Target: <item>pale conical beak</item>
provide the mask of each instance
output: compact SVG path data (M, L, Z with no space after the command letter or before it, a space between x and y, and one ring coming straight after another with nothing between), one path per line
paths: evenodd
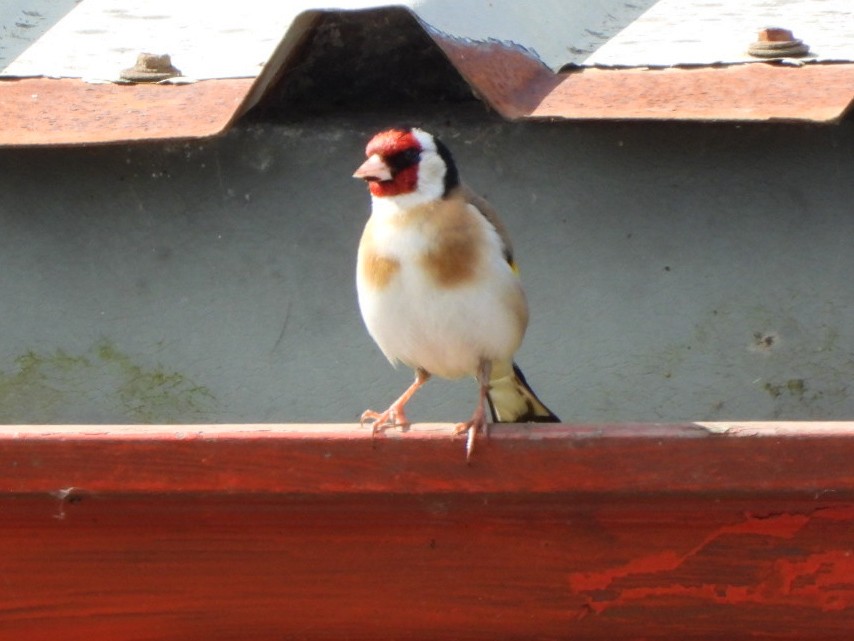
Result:
M362 179L369 182L380 182L392 180L392 175L388 166L378 154L373 154L354 172L353 177Z

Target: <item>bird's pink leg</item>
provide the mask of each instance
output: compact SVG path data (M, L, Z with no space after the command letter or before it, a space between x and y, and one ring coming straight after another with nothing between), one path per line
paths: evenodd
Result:
M470 461L474 448L476 435L481 429L486 433L487 427L485 409L487 394L489 390L489 382L491 371L491 361L483 360L480 364L477 375L477 379L480 386L478 403L470 420L456 425L454 432L457 435L467 432L466 449L466 460Z
M396 427L407 428L410 423L404 412L404 407L418 389L429 380L430 374L419 367L416 371L416 379L410 386L386 411L379 413L372 410L366 410L361 416L360 424L364 427L368 423L372 429L372 435L389 428Z

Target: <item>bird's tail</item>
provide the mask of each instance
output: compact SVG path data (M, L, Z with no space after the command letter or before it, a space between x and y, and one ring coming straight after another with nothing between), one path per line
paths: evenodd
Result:
M560 422L559 418L544 405L529 386L521 370L516 364L512 362L512 368L502 367L495 368L492 373L499 375L490 379L490 387L487 398L493 421L499 423L544 422Z

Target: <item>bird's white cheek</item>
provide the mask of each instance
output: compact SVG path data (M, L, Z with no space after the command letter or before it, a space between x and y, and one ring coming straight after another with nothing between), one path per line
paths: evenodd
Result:
M418 169L418 182L417 191L430 200L439 199L444 195L444 180L447 169L443 160L436 153L428 153L423 156Z

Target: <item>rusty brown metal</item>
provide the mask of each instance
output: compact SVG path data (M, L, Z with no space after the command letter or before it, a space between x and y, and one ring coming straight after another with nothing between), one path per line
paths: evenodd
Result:
M78 79L27 78L0 81L0 146L79 145L161 139L184 139L212 136L225 130L240 112L241 105L255 80L251 78L209 80L185 85L113 84L89 84Z
M577 119L700 120L705 121L764 121L775 120L832 123L843 117L854 101L854 64L814 64L797 67L758 63L716 68L621 69L617 70L589 69L563 75L559 83L544 95L537 106L525 116L530 118Z
M498 43L472 43L431 35L475 92L501 115L509 119L595 120L623 120L769 121L776 120L830 123L841 119L854 101L854 63L836 64L812 64L797 66L758 63L711 67L606 69L590 68L555 74L536 59L519 48Z
M516 47L497 42L476 43L430 34L460 74L478 96L504 117L514 119L527 117L537 106L544 96L557 85L557 76L537 58Z

